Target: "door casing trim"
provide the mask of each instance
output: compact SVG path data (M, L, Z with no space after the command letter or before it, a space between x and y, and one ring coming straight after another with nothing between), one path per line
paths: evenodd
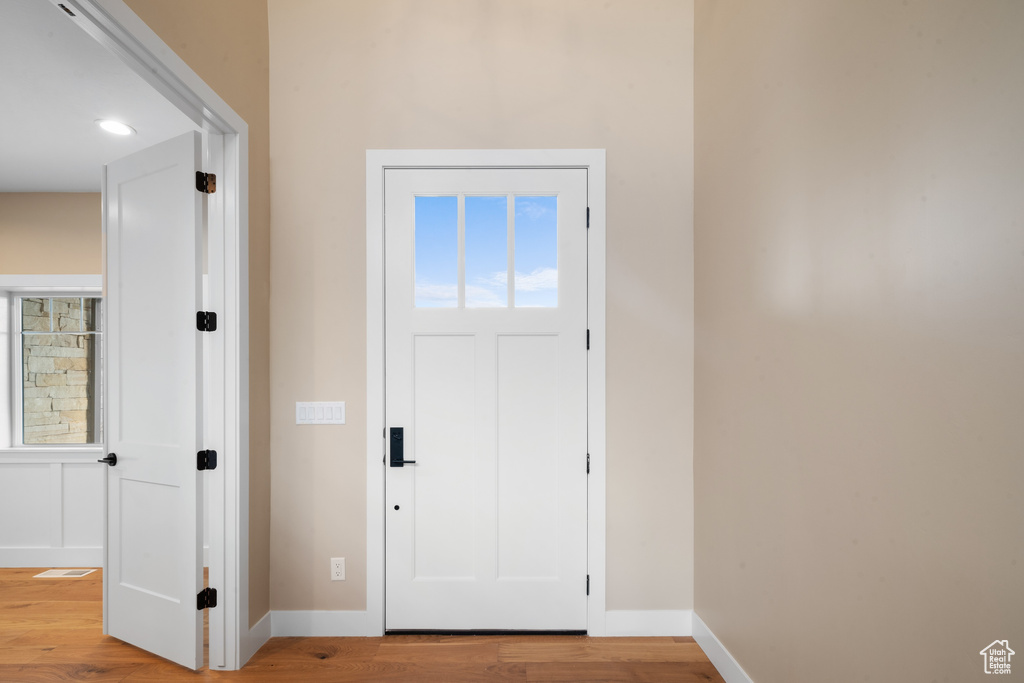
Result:
M588 238L588 325L591 343L588 359L588 447L591 468L588 480L588 568L590 579L587 626L589 636L606 636L605 610L606 578L605 548L606 544L606 296L605 275L606 253L606 155L603 149L562 150L366 150L367 389L367 439L366 636L376 637L384 634L385 583L384 502L385 445L384 380L385 339L384 324L384 170L391 168L583 168L588 170L588 205L591 211Z
M49 0L53 5L64 4L74 13L68 18L117 57L204 131L204 170L218 174L218 192L210 197L208 210L209 304L212 310L223 312L220 331L210 339L211 363L219 371L210 373L207 438L209 446L222 453L221 466L208 477L210 536L210 583L220 591L221 607L210 612L209 663L210 670L238 670L266 640L262 631L249 627L249 484L248 465L249 443L248 124L121 0Z

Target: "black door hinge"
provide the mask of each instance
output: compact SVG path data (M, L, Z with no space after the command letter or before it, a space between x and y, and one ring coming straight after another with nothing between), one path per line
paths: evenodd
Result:
M590 472L590 455L588 452L586 459L586 473L589 474Z
M214 312L198 311L196 315L196 323L198 331L214 332L217 328L217 314Z
M205 173L197 170L196 175L196 190L208 194L212 194L216 192L216 175L212 173Z
M217 452L214 450L203 450L197 452L197 468L199 471L216 469L217 465Z
M208 608L215 608L217 605L217 589L207 587L197 594L197 610L201 611Z
M586 595L590 596L589 595L590 589L590 579L589 575L587 575L586 582Z
M586 334L586 346L587 350L590 350L590 331L591 330L587 329Z
M586 227L589 228L590 226L590 209L591 208L587 207L586 212Z

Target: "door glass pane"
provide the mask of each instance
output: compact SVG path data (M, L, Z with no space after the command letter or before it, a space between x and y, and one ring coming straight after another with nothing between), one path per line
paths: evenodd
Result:
M466 307L506 307L508 303L508 281L507 196L466 196L465 201L465 247Z
M515 307L558 307L557 232L557 196L521 196L515 198Z
M99 335L82 327L94 327L99 314L99 298L22 298L22 438L24 444L86 444L102 442L97 359Z
M431 307L458 307L458 199L454 196L416 196L415 204L415 306L420 308Z

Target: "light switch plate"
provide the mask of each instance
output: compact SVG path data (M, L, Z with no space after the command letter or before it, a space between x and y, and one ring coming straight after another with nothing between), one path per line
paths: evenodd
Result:
M300 425L307 424L345 424L345 402L296 402L296 424Z

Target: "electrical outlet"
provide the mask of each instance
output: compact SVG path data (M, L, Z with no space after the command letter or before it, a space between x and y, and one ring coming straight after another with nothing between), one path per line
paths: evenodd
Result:
M342 581L346 579L345 564L345 558L331 558L331 581Z

